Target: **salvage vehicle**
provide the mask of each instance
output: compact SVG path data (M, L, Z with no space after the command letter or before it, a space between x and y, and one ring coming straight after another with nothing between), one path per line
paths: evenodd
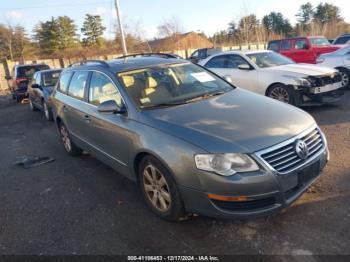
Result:
M185 60L147 56L107 61L87 61L72 65L63 71L52 95L53 103L53 113L64 148L69 155L76 156L84 150L109 165L121 174L137 183L147 204L154 213L167 220L176 221L186 218L187 213L226 218L244 218L273 214L290 205L319 177L328 160L327 142L323 133L309 114L297 108L236 87L208 70Z
M294 61L298 63L306 63L315 64L318 56L325 53L329 53L341 48L341 46L335 45L331 45L329 41L325 37L321 36L312 36L308 37L300 37L269 41L268 45L268 49L279 53L283 55L288 57Z
M232 83L237 86L296 106L317 105L324 103L329 103L338 101L343 94L341 87L341 76L337 70L311 65L307 65L297 64L288 58L272 51L229 51L214 55L200 62L199 64L209 69L222 77L229 78Z
M52 69L50 70L44 70L36 72L33 76L31 82L28 87L28 91L29 105L32 111L40 110L44 112L45 118L49 121L53 121L50 102L50 96L59 78L59 76L62 70L60 69Z
M21 102L23 98L27 98L28 96L27 91L28 85L32 78L35 72L42 70L49 69L50 69L48 65L44 64L31 64L29 65L17 65L13 67L12 76L6 76L5 79L9 81L9 86L12 96L12 98L16 100L17 102Z
M340 73L342 80L342 87L346 88L350 88L350 45L348 45L343 48L339 49L336 51L331 53L320 55L318 59L317 60L317 64L320 66L328 67L337 69Z

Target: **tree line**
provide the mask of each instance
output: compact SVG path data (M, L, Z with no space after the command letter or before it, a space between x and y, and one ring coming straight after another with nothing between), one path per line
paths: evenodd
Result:
M350 31L350 25L344 21L344 17L341 17L339 7L329 3L321 3L314 7L310 2L301 5L296 15L297 22L293 27L288 19L279 12L271 12L263 17L260 21L255 14L250 14L241 18L238 23L233 21L229 23L228 29L215 33L210 39L215 43L219 45L248 43L257 42L263 42L279 38L286 37L312 35L323 35L329 38L333 38L342 33Z
M33 28L33 35L29 37L23 26L0 25L0 58L5 58L13 60L20 60L40 58L78 57L85 57L97 55L106 55L116 53L121 53L120 38L120 33L116 30L114 39L105 39L103 36L106 30L99 15L86 14L82 27L78 29L74 21L67 16L52 17L49 21L40 22ZM321 3L315 6L308 2L300 6L296 15L297 23L293 26L290 22L282 13L273 11L259 19L254 13L241 17L238 22L230 21L227 29L220 31L209 37L202 33L201 35L208 38L216 45L228 45L258 42L263 42L284 37L303 35L323 35L329 38L333 38L342 33L350 31L350 27L341 16L339 7L329 3ZM141 27L138 23L132 25L124 24L127 45L130 52L144 52L152 49L144 39ZM157 27L158 33L158 38L177 36L185 31L179 19L173 17L164 21ZM165 45L164 50L168 50Z

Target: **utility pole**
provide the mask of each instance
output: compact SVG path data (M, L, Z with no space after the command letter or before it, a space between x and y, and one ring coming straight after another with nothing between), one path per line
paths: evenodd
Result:
M115 0L115 6L118 20L120 35L121 33L121 42L123 51L123 55L127 55L127 48L126 46L124 32L121 18L119 10L119 1L117 0Z

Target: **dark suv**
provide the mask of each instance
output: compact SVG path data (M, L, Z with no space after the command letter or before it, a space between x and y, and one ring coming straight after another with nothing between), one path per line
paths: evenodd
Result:
M166 219L179 221L187 212L227 218L259 216L274 213L291 204L318 178L327 161L328 152L326 139L312 117L306 112L272 99L237 88L208 70L185 60L148 56L117 59L109 62L95 61L74 65L62 71L60 78L52 95L54 116L65 150L71 155L78 155L84 150L109 165L123 175L138 183L145 200L153 212Z
M14 66L12 73L12 76L5 78L10 81L9 82L10 91L11 91L13 99L16 99L18 103L19 102L24 98L28 97L27 90L28 84L29 84L35 72L42 70L50 69L49 65L43 64L31 64L29 65L18 65Z

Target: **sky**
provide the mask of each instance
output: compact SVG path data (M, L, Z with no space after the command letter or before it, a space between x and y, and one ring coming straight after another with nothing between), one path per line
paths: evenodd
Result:
M302 4L308 1L306 0L202 0L119 0L123 22L127 24L129 28L139 28L138 32L143 38L151 39L157 36L157 26L169 18L175 18L180 21L185 31L204 31L207 35L211 35L218 31L227 29L229 21L238 21L240 17L253 13L257 15L260 19L271 11L280 12L294 24L296 21L295 15ZM25 27L28 33L32 34L33 27L40 21L44 21L49 20L52 16L56 17L66 15L72 18L80 29L86 13L102 15L104 25L107 29L105 33L105 37L112 37L115 31L116 17L114 6L114 0L59 0L44 0L0 0L0 23L15 25L19 24ZM340 7L342 16L350 23L350 0L329 0L325 2L331 3ZM314 0L309 0L314 5L318 4L326 1Z

